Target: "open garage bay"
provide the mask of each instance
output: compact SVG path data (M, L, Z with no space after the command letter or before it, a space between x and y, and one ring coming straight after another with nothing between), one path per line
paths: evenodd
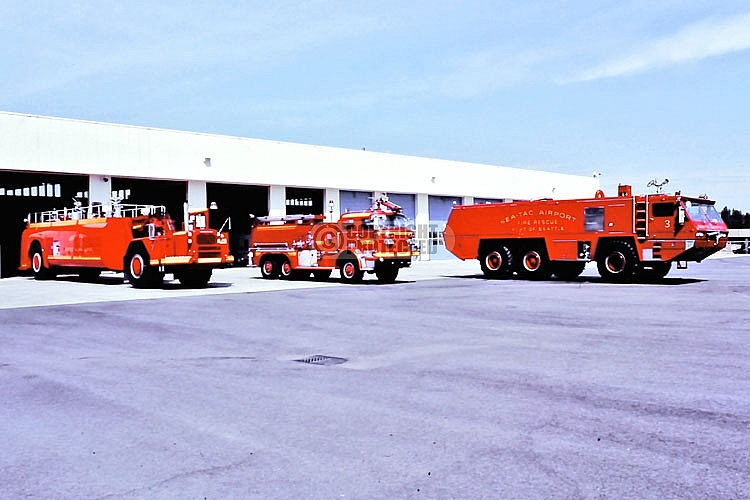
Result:
M588 275L573 283L482 280L475 265L419 264L394 285L359 285L288 283L278 289L252 290L253 283L269 285L242 268L218 272L206 293L167 287L158 291L133 290L123 283L95 284L66 281L38 283L18 277L0 283L3 299L54 285L57 295L72 297L91 291L91 302L0 309L0 480L4 498L747 498L750 493L750 318L748 303L750 258L713 259L677 273L663 284L612 285ZM142 291L150 293L148 300L129 300Z

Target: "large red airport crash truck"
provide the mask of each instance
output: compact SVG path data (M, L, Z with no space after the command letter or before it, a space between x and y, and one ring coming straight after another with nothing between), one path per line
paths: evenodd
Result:
M61 273L72 273L91 278L98 276L104 270L123 272L133 287L140 288L160 286L166 273L172 273L184 286L197 287L207 286L214 268L230 265L234 258L229 254L228 234L209 227L209 209L185 211L185 221L182 230L177 230L173 221L163 206L122 204L115 201L109 205L76 206L72 208L29 214L26 228L22 234L20 271L31 270L37 279L49 278Z
M324 215L308 215L254 218L250 239L250 250L253 265L259 267L263 278L272 279L305 279L311 276L317 280L325 280L329 278L333 269L339 269L342 282L353 283L361 281L365 272L375 273L380 283L393 283L397 278L400 268L409 267L413 258L418 254L413 244L414 232L409 228L400 206L380 197L367 211L344 213L337 222L326 222Z
M600 189L593 198L566 200L540 200L453 207L444 232L446 248L462 260L478 259L485 277L505 279L514 275L530 279L546 279L553 275L562 280L573 279L581 274L587 262L595 260L601 278L613 282L662 279L669 271L674 261L679 268L686 268L688 261L700 261L724 248L727 244L728 230L714 206L714 202L702 197L687 197L679 193L633 196L631 186L620 185L617 197L606 197Z

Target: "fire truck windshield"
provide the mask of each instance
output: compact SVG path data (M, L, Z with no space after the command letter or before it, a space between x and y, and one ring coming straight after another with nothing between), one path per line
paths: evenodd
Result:
M721 222L721 217L715 208L713 204L690 201L686 201L685 206L690 219L696 222Z
M190 226L194 229L204 229L207 227L205 214L202 213L190 214Z
M385 229L400 228L404 228L408 227L408 219L402 215L399 214L395 215L377 215L373 216L373 222L374 228L378 230Z

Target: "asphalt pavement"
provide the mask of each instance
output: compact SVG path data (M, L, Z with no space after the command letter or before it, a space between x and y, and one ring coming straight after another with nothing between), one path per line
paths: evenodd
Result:
M69 278L40 282L23 277L0 280L0 488L3 498L189 499L266 498L357 499L442 498L750 498L750 311L748 304L750 258L725 256L672 272L662 284L604 284L590 268L575 282L482 279L476 262L440 261L417 263L394 284L380 285L370 278L363 284L263 281L255 268L217 270L209 288L195 291L170 282L159 290L135 290L113 274L91 283Z

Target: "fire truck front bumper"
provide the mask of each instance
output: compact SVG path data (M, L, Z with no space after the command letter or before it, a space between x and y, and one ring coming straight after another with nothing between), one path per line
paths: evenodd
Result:
M373 257L377 259L409 259L413 256L413 252L408 251L404 252L377 252L373 254Z
M691 240L686 241L685 251L679 254L674 260L683 261L692 261L699 262L725 248L727 243L727 237L717 239L697 240L693 241Z
M672 261L683 262L699 262L726 247L727 241L726 233L713 234L709 235L698 233L696 239L676 240L662 240L653 242L653 247L644 249L642 257L643 261L658 260L668 262Z
M189 256L171 256L160 259L151 259L149 263L152 266L166 266L189 265L201 265L215 267L230 266L234 261L234 256L227 256L223 258L219 257L210 257L196 258Z
M373 265L377 262L386 262L400 268L410 267L414 255L410 252L376 252L373 256Z

